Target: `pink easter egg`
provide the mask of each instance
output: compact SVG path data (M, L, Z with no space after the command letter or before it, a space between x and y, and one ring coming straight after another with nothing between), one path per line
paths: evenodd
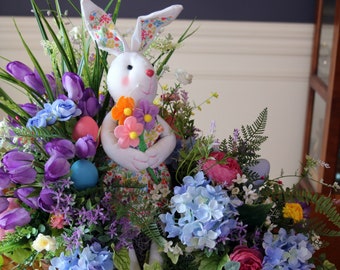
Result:
M78 121L74 127L72 135L73 140L75 140L75 141L87 135L91 135L94 139L96 142L98 139L98 135L99 129L98 125L94 119L89 116L84 116Z

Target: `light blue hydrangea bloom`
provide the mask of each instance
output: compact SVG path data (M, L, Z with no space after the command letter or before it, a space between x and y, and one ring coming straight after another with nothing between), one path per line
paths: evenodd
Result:
M51 265L48 270L111 270L115 269L113 262L113 254L106 248L102 249L99 243L95 243L90 246L85 247L82 252L76 251L70 255L66 257L63 252L59 257L56 257L51 260Z
M219 237L225 237L230 234L232 229L236 228L237 222L235 219L237 212L230 199L226 191L220 186L212 186L209 181L205 178L203 172L198 172L194 177L190 176L186 176L183 180L183 185L179 187L174 187L174 195L170 201L170 213L160 215L162 222L165 223L165 230L170 238L178 237L183 244L194 249L203 249L205 248L214 249Z
M291 230L289 235L284 228L281 228L276 236L270 232L266 232L264 235L263 247L265 251L265 256L263 262L263 270L270 270L281 269L290 270L297 269L306 270L313 269L315 266L307 261L311 259L314 252L314 247L310 243L305 235L301 233L295 234L294 230Z

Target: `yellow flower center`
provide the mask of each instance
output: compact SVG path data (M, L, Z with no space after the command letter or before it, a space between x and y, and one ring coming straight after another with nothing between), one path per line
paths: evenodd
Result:
M131 139L137 139L138 137L138 136L137 132L133 131L129 133L130 140Z
M126 116L130 116L132 113L132 109L130 108L125 108L124 111L124 115Z
M149 114L145 114L144 116L144 120L147 124L148 123L152 121L152 116Z

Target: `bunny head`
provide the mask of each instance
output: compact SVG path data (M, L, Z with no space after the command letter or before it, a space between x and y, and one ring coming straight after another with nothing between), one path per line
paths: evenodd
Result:
M160 11L154 12L148 15L138 17L136 27L131 39L131 46L129 47L123 37L120 35L110 17L106 12L89 0L81 0L82 14L87 28L92 38L97 44L99 48L106 51L111 54L115 55L116 57L111 64L108 74L107 82L109 91L113 99L117 101L120 96L129 96L138 101L142 99L146 99L152 102L155 97L157 89L157 78L153 66L142 54L148 47L161 29L173 21L183 9L181 5L174 5Z

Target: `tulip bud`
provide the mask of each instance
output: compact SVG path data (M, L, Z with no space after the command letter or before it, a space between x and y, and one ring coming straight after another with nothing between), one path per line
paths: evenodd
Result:
M82 98L84 89L84 84L81 78L81 77L74 73L71 72L67 72L63 74L62 79L62 84L64 88L67 92L68 93L68 97L74 101L77 102Z
M30 213L23 208L16 208L11 210L0 216L0 228L7 230L14 229L18 226L23 226L27 224L31 221Z

